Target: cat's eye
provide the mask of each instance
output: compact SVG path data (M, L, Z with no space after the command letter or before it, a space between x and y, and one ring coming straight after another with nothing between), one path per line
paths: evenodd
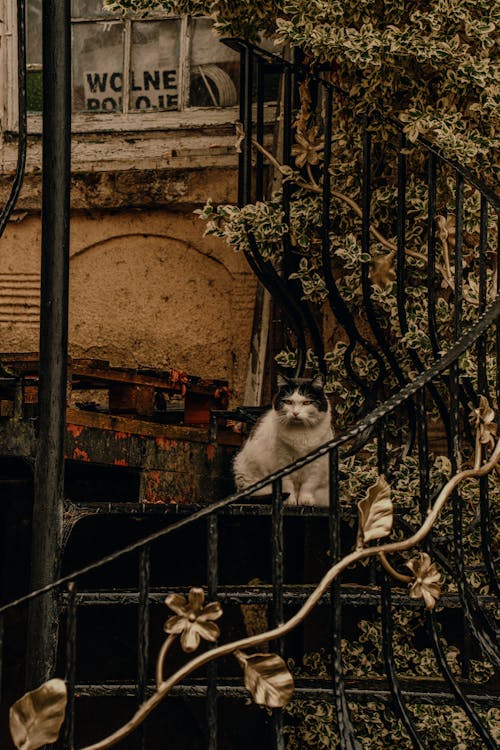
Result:
M309 405L313 403L313 401L311 400L304 400L303 403L305 405Z
M292 404L292 400L290 399L283 399L283 403L287 405L288 405Z

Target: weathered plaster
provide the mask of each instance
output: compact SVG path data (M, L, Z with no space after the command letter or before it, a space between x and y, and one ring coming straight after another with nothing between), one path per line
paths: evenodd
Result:
M254 298L255 281L243 257L216 239L203 237L204 224L191 213L176 213L165 208L154 210L88 211L73 213L71 224L69 352L76 357L88 356L111 360L112 364L126 366L146 365L177 368L200 376L228 379L235 392L236 401L241 398L246 374ZM30 351L38 349L38 321L33 306L34 283L39 279L41 227L38 215L19 213L9 225L0 243L0 349L4 351Z

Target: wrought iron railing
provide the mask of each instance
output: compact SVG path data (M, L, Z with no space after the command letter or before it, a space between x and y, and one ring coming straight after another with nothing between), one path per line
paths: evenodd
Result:
M239 42L231 42L242 51L240 206L265 198L268 162L286 178L280 199L287 226L294 192L300 188L319 196L322 203L318 256L329 306L346 336L343 360L347 376L364 397L359 419L328 443L241 492L205 507L134 508L144 515L186 514L159 530L0 607L1 621L35 601L57 601L66 614L65 667L40 691L13 706L11 727L18 748L38 732L42 743L56 741L63 720L62 747L71 749L82 732L75 724L75 704L81 695L135 694L138 706L135 716L104 739L88 740L86 750L110 747L134 733L138 747L144 747L143 721L168 694L203 697L206 702L205 748L219 748L218 698L244 698L244 688L215 667L216 658L233 654L244 671L245 683L256 701L272 709L265 743L278 750L286 747L286 706L293 697L293 680L282 657L288 656L287 634L300 626L316 604L329 608L329 678L296 679L295 698L332 703L337 732L331 747L360 748L364 728L353 725L351 703L377 700L389 705L402 723L405 735L414 748L427 747L426 731L412 708L416 705L460 705L472 727L479 747L496 748L493 733L481 711L499 704L494 682L475 684L470 680L472 644L498 670L500 663L493 609L498 599L492 514L499 487L495 472L500 456L500 445L496 440L500 387L500 298L498 294L498 256L486 256L493 229L489 214L500 207L486 186L439 154L422 138L417 145L427 157L428 238L426 264L428 357L424 361L418 348L408 347L404 363L380 320L380 308L373 302L373 259L367 260L373 236L395 261L398 324L403 336L408 333L408 288L405 195L408 143L398 124L397 169L396 242L384 236L385 227L374 227L371 221L372 193L376 176L371 155L375 147L368 120L364 123L360 161L360 199L341 194L331 185L332 105L336 87L306 69ZM220 605L204 605L201 589L177 590L166 598L176 615L166 622L167 637L154 669L149 667L150 609L170 591L151 590L150 551L162 540L205 519L207 536L206 589L209 601L254 603L269 611L269 628L211 648L164 676L164 659L178 637L187 654L196 649L200 639L217 640ZM138 553L138 589L117 595L138 607L137 685L86 685L78 680L78 616L87 599L100 600L99 592L86 589L89 575ZM323 337L313 306L303 300L300 283L289 278L300 269L290 232L282 234L283 253L279 263L264 257L255 232L244 217L248 231L247 257L252 268L286 313L294 355L289 359L296 375L304 373L309 347L326 372ZM220 580L218 525L225 515L270 516L271 583L229 587ZM342 622L347 605L380 608L384 676L353 679L345 672ZM360 271L364 317L352 308L341 289L331 255L332 218L330 207L335 198L358 218L362 256ZM294 517L324 518L329 530L320 583L295 585L286 579L285 560L293 552L286 548L284 523ZM395 607L416 606L425 603L425 643L433 650L437 674L422 687L415 675L400 677L393 637ZM316 173L305 165L304 174L292 164L292 126L298 110L297 83L309 78L323 135L323 157ZM288 506L280 485L284 476L326 455L330 462L330 498L328 508ZM480 194L480 234L475 256L479 278L474 319L463 320L464 189ZM439 170L453 170L455 184L454 269L438 269L435 233ZM282 154L278 154L267 144L262 103L267 70L282 74ZM449 665L436 608L443 601L459 609L465 619L461 634L454 633L462 654L459 676ZM452 334L445 338L437 318L437 273L449 287ZM367 582L353 590L340 576L362 561L372 561ZM441 430L438 455L430 455L429 423ZM252 493L272 483L269 503L253 503ZM359 371L359 350L373 362L373 378ZM271 641L275 654L244 651ZM194 681L187 679L195 669L208 665L206 675ZM415 547L420 551L410 558L398 555ZM412 574L400 572L405 563Z

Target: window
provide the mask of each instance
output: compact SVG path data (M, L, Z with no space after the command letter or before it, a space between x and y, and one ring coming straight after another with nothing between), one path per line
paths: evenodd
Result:
M102 8L102 0L71 0L72 46L72 97L73 125L75 130L139 129L216 122L233 122L236 118L239 78L239 55L219 41L212 31L212 21L206 18L173 17L156 11L145 17L133 16L125 18ZM27 0L27 17L28 110L30 114L30 130L35 133L41 125L40 116L42 105L42 54L41 50L42 0ZM16 122L12 104L7 122ZM16 71L12 58L8 69ZM16 45L11 45L11 56Z

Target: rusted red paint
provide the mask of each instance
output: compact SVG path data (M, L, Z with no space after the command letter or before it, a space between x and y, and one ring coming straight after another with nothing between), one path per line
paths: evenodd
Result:
M77 425L73 424L67 424L67 431L76 439L81 436L84 430L84 427L82 426Z
M207 447L206 451L208 460L212 462L213 461L215 460L216 454L217 453L216 446L212 444L208 444Z
M158 448L165 451L169 450L172 446L172 441L167 438L159 436L155 438L155 442Z
M73 453L73 460L78 460L86 462L90 462L90 458L87 452L79 448L74 448Z
M114 461L114 465L121 466L128 466L127 460L125 459L115 459Z
M116 431L115 433L114 431L114 436L115 440L125 440L130 438L131 434L131 433Z

